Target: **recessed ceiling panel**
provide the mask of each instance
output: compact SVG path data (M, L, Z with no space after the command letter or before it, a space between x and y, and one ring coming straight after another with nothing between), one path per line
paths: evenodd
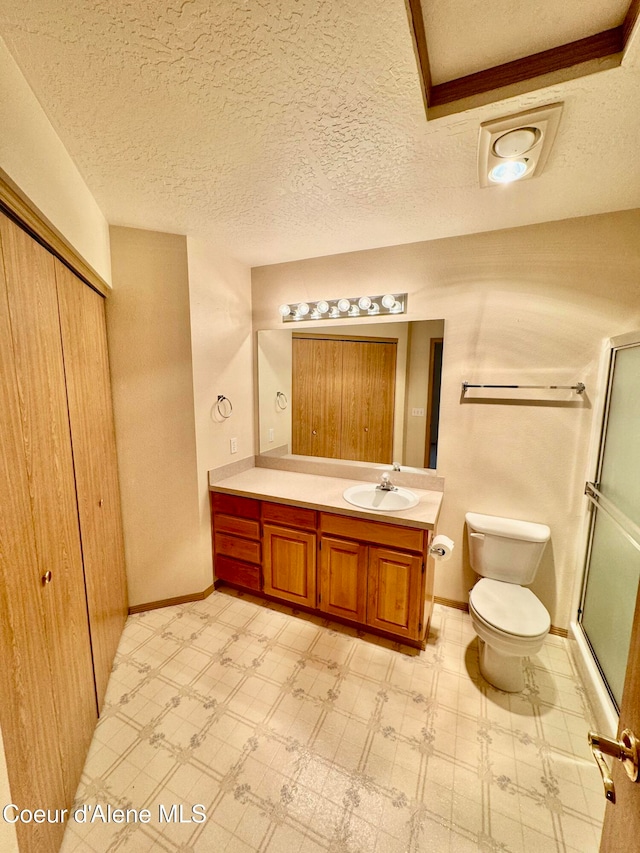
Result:
M432 86L446 82L597 34L622 25L629 7L629 0L523 0L421 0L427 43Z

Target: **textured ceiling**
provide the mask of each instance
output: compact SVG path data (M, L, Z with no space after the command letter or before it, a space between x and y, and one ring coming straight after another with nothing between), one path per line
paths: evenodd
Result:
M636 36L621 67L436 121L426 122L404 0L31 0L0 0L0 32L110 223L208 237L242 261L254 265L494 229L640 206L640 170L636 167L640 127L640 38ZM559 99L566 103L558 135L544 174L520 185L480 189L475 166L480 122Z

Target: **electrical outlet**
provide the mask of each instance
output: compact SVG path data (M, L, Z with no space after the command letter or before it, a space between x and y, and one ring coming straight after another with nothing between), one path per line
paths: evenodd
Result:
M425 409L423 408L412 408L412 416L420 417L424 417L425 415Z
M268 433L268 440L270 443L274 441L274 430L273 428L269 428Z
M237 444L237 438L231 438L230 441L230 453L232 454L236 453L238 449Z

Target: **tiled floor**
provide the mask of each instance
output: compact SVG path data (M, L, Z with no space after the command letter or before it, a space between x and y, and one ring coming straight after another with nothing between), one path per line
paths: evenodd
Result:
M86 808L87 822L69 822L61 853L127 851L312 853L429 853L597 851L604 801L600 776L587 748L588 712L563 639L550 636L541 654L527 662L525 693L510 696L490 687L478 674L476 640L467 614L440 606L435 607L428 648L419 654L397 646L245 597L219 590L204 601L140 614L128 619L107 696L78 791L76 805L121 808L150 811L149 822L108 823Z

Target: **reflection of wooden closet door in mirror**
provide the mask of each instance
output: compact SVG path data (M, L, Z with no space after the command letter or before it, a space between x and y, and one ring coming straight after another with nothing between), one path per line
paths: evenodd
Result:
M343 380L341 457L345 459L383 463L392 462L396 359L397 344L388 342L344 341L343 346Z
M292 453L296 454L340 458L341 407L342 389L342 341L308 338L297 338L292 338Z

